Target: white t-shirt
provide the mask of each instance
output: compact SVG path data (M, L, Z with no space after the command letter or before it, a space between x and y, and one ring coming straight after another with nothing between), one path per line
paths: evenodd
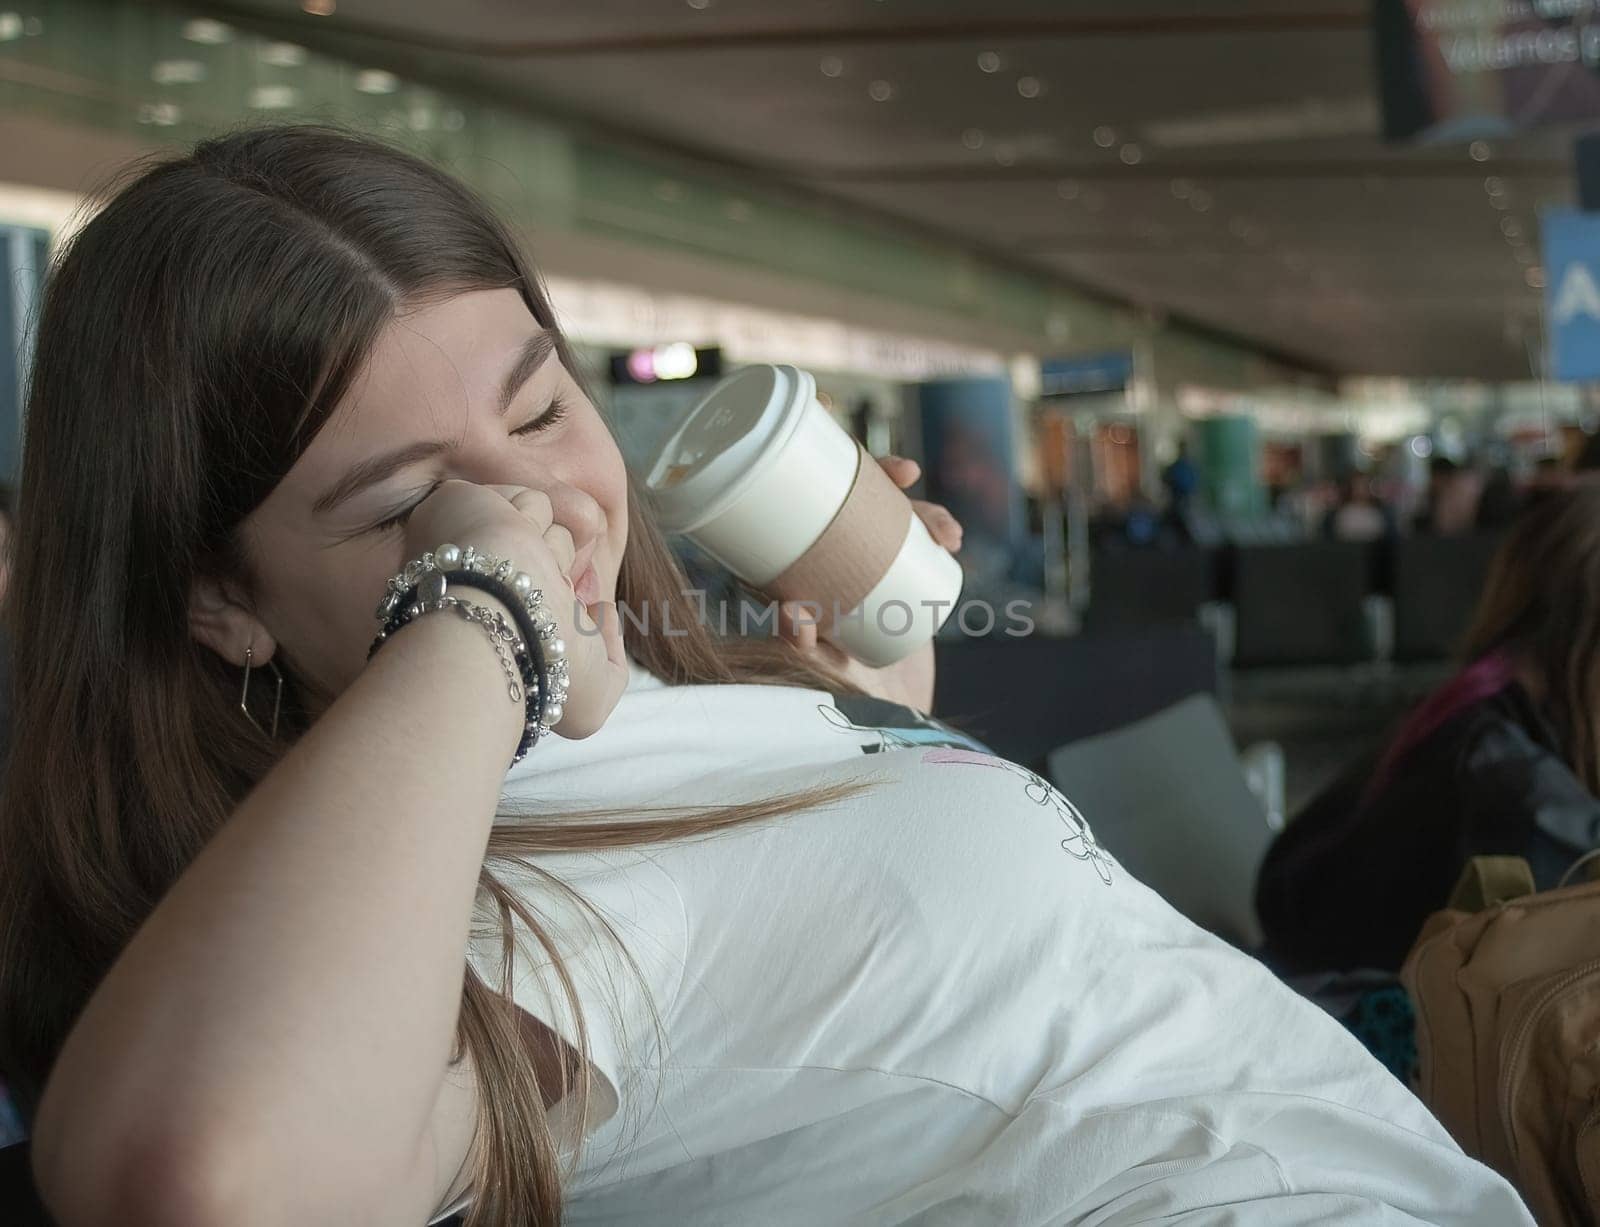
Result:
M599 910L631 956L532 873L506 875L550 922L579 988L597 1076L590 1136L568 1202L569 1223L781 1227L786 1224L1114 1225L1171 1221L1214 1224L1415 1223L1511 1227L1532 1222L1505 1182L1458 1150L1421 1104L1332 1019L1282 986L1262 966L1188 923L1098 847L1084 818L1049 784L937 723L894 704L776 686L667 686L635 665L627 693L601 732L579 743L550 737L507 777L505 802L536 812L603 806L710 806L853 780L867 788L844 801L683 842L603 853L538 858ZM514 972L517 1002L575 1044L570 1015L542 957L525 957ZM471 955L481 974L498 983L499 941L486 936Z

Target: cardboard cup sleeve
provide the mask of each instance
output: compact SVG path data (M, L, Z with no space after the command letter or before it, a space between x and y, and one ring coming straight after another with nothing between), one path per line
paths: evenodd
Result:
M835 614L846 615L857 608L888 571L906 539L914 512L910 501L858 442L855 478L842 505L817 540L800 557L765 587L768 594L776 599L815 602L821 604L820 628L830 628Z

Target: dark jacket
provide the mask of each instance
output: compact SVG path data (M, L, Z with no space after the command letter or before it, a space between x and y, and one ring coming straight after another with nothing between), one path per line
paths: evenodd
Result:
M1378 794L1365 796L1378 756L1359 764L1304 809L1270 848L1258 879L1256 904L1267 938L1265 958L1285 975L1321 970L1398 969L1429 914L1445 905L1466 861L1474 855L1514 855L1528 858L1540 889L1554 888L1574 859L1600 844L1600 803L1566 766L1558 735L1521 686L1513 684L1453 716L1406 755Z

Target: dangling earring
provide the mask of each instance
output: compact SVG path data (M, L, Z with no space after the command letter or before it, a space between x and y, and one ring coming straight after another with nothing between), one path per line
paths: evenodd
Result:
M276 684L271 726L270 732L262 729L248 708L247 703L251 672L253 665L253 642L247 646L246 657L239 707L251 724L270 738L275 739L278 725L283 685L283 676L275 662L269 659L267 663L273 672Z

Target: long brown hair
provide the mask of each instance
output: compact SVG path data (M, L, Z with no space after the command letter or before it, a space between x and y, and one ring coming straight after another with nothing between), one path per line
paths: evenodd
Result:
M1562 739L1568 764L1590 791L1600 797L1600 600L1600 482L1581 481L1566 489L1541 495L1518 519L1494 558L1461 652L1469 663L1499 651L1538 680L1538 699Z
M53 268L42 306L29 399L9 618L14 662L14 735L0 803L0 1069L30 1116L59 1047L96 985L164 893L308 722L304 688L289 661L278 738L270 739L238 711L239 672L190 638L186 601L197 576L249 577L237 532L330 417L382 328L407 301L425 294L515 286L540 325L556 328L539 280L511 234L482 202L450 176L396 149L325 127L288 126L239 132L203 142L188 155L142 168L71 241ZM472 1162L473 1223L509 1227L560 1222L561 1165L543 1105L569 1088L540 1087L505 986L491 987L467 971L457 1041L479 1070L480 1112ZM684 575L631 489L629 539L616 595L629 608L670 609L674 635L640 635L624 620L629 655L670 684L760 681L841 689L841 682L778 641L718 642L698 619ZM495 826L480 885L498 909L508 956L515 920L545 944L538 922L494 868L544 851L622 846L700 833L830 800L842 790L816 789L705 814L551 816ZM578 1102L587 1101L588 1061L571 1070ZM556 959L574 1013L578 1003Z

